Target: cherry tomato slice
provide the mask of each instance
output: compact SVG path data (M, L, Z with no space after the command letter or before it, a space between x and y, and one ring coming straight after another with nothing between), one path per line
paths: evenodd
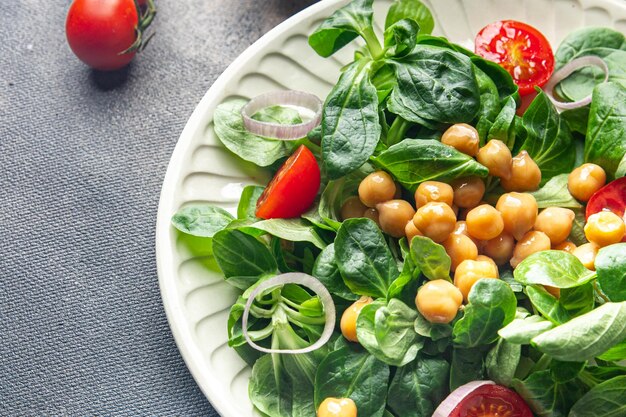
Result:
M592 195L587 204L586 211L586 218L598 212L609 210L621 217L623 217L626 211L626 177L622 177L611 182L601 188Z
M257 201L256 216L264 219L277 218L288 218L297 217L306 211L313 202L320 187L320 168L314 156L307 147L301 145L286 161L277 172Z
M461 401L453 410L449 417L533 417L531 410L521 397L513 391L505 387L497 385L483 385L475 390Z
M520 95L525 95L533 92L535 86L543 86L550 78L554 70L554 56L550 45L546 38L536 29L524 23L512 20L504 20L489 24L480 31L475 39L475 52L484 58L499 64L509 72L518 86Z

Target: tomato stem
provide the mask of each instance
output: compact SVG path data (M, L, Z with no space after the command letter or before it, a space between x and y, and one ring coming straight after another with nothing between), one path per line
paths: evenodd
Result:
M144 13L140 15L139 26L138 30L142 32L149 27L153 20L156 14L156 8L154 0L146 0L146 9Z
M125 50L117 55L121 55L134 52L140 52L144 50L154 35L154 33L149 34L146 38L144 35L145 30L150 26L156 15L156 8L154 0L146 0L146 8L144 12L139 5L138 0L134 0L135 5L138 17L138 25L135 27L136 37L135 41Z

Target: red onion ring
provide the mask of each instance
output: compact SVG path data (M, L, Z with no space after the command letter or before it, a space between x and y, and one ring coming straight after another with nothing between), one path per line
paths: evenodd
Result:
M449 417L452 412L459 403L474 391L480 387L486 385L495 385L493 381L486 380L482 381L473 381L459 387L450 394L437 408L431 417Z
M262 94L252 99L242 108L241 113L246 129L253 134L264 137L281 140L294 140L303 138L315 127L320 123L323 105L322 101L316 96L312 94L300 91L290 90L283 91L275 91ZM314 116L308 121L302 123L291 125L286 125L275 123L258 121L251 118L252 116L261 109L275 105L286 105L304 108L314 112Z
M555 86L569 76L575 71L581 68L589 66L595 66L603 70L605 75L603 83L607 81L609 76L609 72L607 64L600 57L594 56L585 56L573 60L554 73L544 87L544 90L546 94L557 108L563 110L573 109L585 106L591 103L592 99L592 95L591 94L580 100L572 102L563 102L556 99L553 94Z
M307 353L318 349L326 344L332 335L335 325L336 313L334 303L330 294L324 285L317 279L307 274L295 272L278 275L263 282L256 287L249 296L244 309L242 319L242 329L245 340L251 347L259 351L266 353L297 354ZM248 319L251 306L257 296L267 289L286 284L298 284L306 287L314 291L320 298L323 305L326 319L323 331L319 339L314 343L306 348L298 349L270 349L257 345L250 337L248 333Z

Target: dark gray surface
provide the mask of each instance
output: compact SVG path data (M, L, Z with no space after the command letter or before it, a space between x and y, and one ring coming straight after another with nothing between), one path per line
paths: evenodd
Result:
M157 0L156 38L127 70L111 74L94 73L73 57L65 41L64 18L70 0L0 0L0 416L159 415L217 415L203 396L185 366L172 338L161 303L156 273L154 246L155 220L160 189L169 157L189 115L214 80L244 49L272 27L314 1L308 0Z

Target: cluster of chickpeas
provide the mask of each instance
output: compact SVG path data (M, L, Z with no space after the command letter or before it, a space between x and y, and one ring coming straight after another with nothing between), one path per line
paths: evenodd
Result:
M473 157L489 169L490 175L499 178L502 188L507 192L500 196L495 206L484 202L485 184L481 178L475 177L464 178L447 183L432 181L421 182L415 193L415 206L399 197L399 188L387 172L378 171L369 175L360 183L357 196L348 199L341 208L342 218L367 217L375 221L385 233L397 238L406 236L409 242L417 235L425 236L442 245L451 259L451 269L454 274L454 284L444 280L430 281L420 288L416 297L416 306L425 318L434 323L448 323L454 319L474 284L481 278L499 278L498 266L509 265L513 268L533 253L551 249L568 251L580 259L586 267L592 269L596 254L601 247L618 242L624 237L624 221L612 212L604 211L590 216L585 227L585 233L589 242L578 247L567 239L571 232L575 216L572 210L559 207L549 207L539 212L537 203L532 194L525 192L536 190L541 182L541 171L525 150L513 157L507 146L499 140L492 140L480 149L478 134L474 128L465 124L456 124L444 133L441 141ZM568 187L572 196L585 203L605 182L607 177L601 167L593 164L584 164L569 175ZM341 322L342 332L347 339L356 342L356 318L359 312L372 299L362 298L346 311ZM555 296L559 296L557 288L546 288Z
M455 124L443 134L442 142L476 159L489 169L489 174L498 178L506 193L501 195L494 206L484 202L485 184L481 178L471 177L455 180L449 184L436 181L426 181L420 184L415 193L415 206L401 198L400 188L386 171L378 171L370 174L360 182L357 196L347 199L341 207L341 219L364 217L374 220L384 233L397 238L406 237L409 242L416 236L425 236L442 245L451 259L451 269L454 274L453 283L445 280L434 280L426 283L419 289L415 299L416 307L427 320L433 323L449 323L455 318L474 284L481 278L499 278L498 267L508 264L513 268L533 253L551 249L569 251L588 268L593 270L596 254L600 248L621 241L626 233L624 220L610 211L602 211L589 217L584 229L588 243L577 246L568 240L576 216L572 210L559 207L547 207L540 212L535 198L526 191L536 191L541 181L541 170L525 150L513 157L507 145L498 140L492 140L480 148L478 132L468 124ZM584 164L572 171L568 178L568 190L577 200L585 202L606 183L606 174L600 166L593 164ZM362 297L345 310L340 321L341 332L348 341L357 342L356 323L360 311L373 300L369 297ZM318 416L356 416L356 407L351 399L328 398L319 407ZM545 287L553 295L559 297L559 288Z

